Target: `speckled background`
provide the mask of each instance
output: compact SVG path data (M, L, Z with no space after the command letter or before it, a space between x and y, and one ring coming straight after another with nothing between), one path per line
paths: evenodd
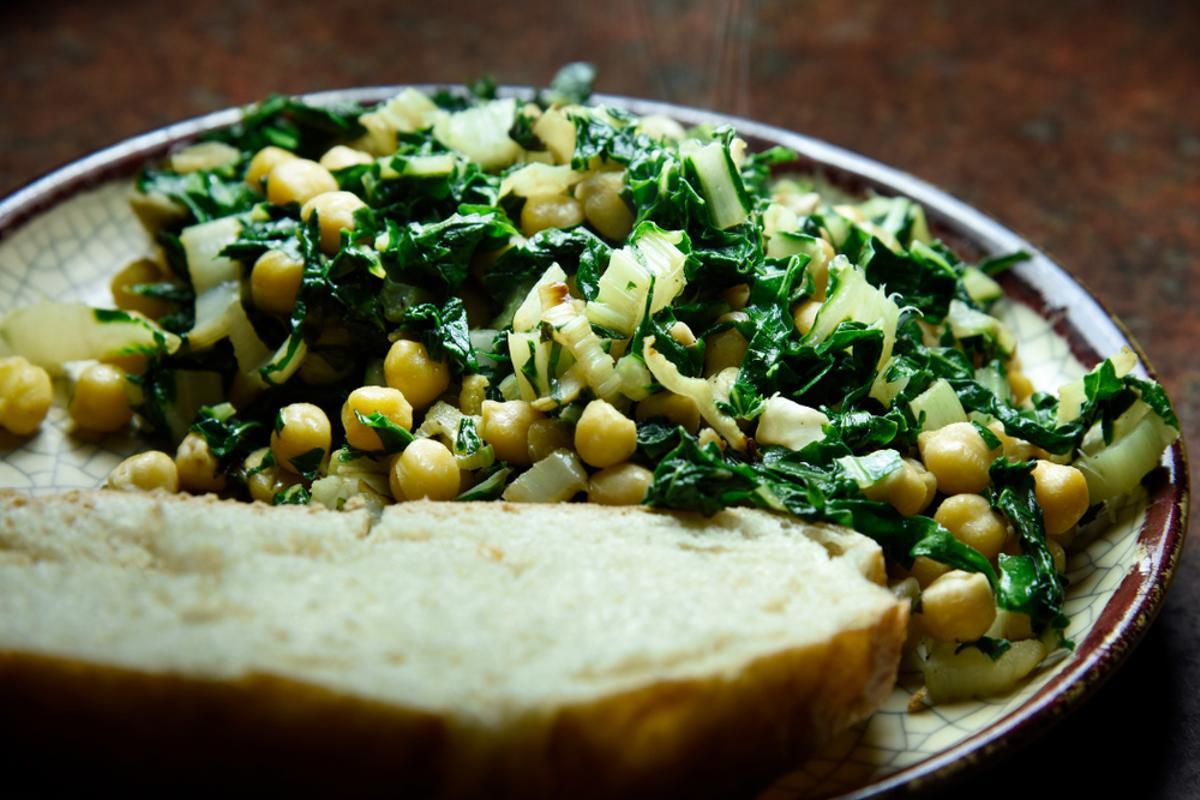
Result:
M170 3L135 1L5 4L0 20L0 196L59 164L138 132L266 94L405 82L458 82L487 72L506 84L544 83L565 60L588 59L600 66L599 90L684 103L745 115L829 140L925 178L1001 221L1056 257L1116 313L1145 347L1177 405L1192 453L1200 453L1200 76L1200 4L1193 2L885 2L663 2L616 0L604 3L358 2L353 3L239 2ZM1109 795L1116 767L1151 797L1193 797L1200 775L1200 556L1190 547L1161 617L1122 672L1080 711L1032 747L954 789L977 796Z

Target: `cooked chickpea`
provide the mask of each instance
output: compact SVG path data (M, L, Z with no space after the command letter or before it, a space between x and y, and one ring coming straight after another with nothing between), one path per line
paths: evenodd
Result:
M1055 570L1059 573L1065 573L1067 561L1065 549L1061 543L1053 539L1048 539L1046 543L1052 558Z
M80 374L74 386L74 392L68 407L68 413L77 425L94 431L111 432L124 428L131 421L133 413L127 391L128 385L125 372L113 365L102 363L88 365Z
M572 445L572 433L571 428L566 422L556 419L540 419L532 422L529 427L527 436L529 457L532 463L542 460L556 450L563 449L570 449Z
M918 446L924 466L936 476L938 489L945 494L979 493L990 484L989 467L1000 451L988 447L974 426L969 421L950 424L937 430L921 433L918 438Z
M793 310L793 322L797 330L802 334L808 334L814 326L817 315L822 305L820 301L814 300L810 300L797 304Z
M301 218L307 221L315 211L318 216L322 252L328 255L335 255L340 250L342 230L353 231L356 225L353 214L359 209L365 207L365 203L354 193L343 191L328 191L315 196L305 202L301 210Z
M176 451L175 461L180 489L195 494L201 494L209 492L218 492L225 488L226 478L220 471L219 462L213 454L205 437L197 432L190 432L181 442Z
M1024 373L1017 370L1010 370L1007 377L1013 399L1016 404L1022 404L1032 396L1034 389L1032 382Z
M749 343L736 328L729 328L712 335L707 338L706 342L704 364L704 375L712 375L731 367L740 367Z
M171 310L171 304L164 300L145 296L134 291L132 287L139 284L150 284L162 282L166 276L164 270L153 259L139 259L130 263L116 274L109 285L114 303L120 309L138 312L152 319L160 318Z
M974 641L987 632L995 619L997 611L989 582L983 574L954 570L938 578L923 591L921 597L923 627L932 638L943 641Z
M167 453L160 451L148 451L128 457L115 467L107 478L106 487L112 489L123 491L150 491L161 489L171 493L177 492L179 487L178 473L175 463Z
M683 426L689 433L696 434L700 425L700 416L699 409L691 398L666 391L662 391L649 396L638 403L635 409L635 419L640 422L660 417L673 424Z
M1085 478L1078 468L1058 464L1040 459L1036 464L1032 473L1035 484L1035 494L1042 511L1047 535L1058 538L1069 532L1083 516L1089 505L1089 493Z
M574 441L576 450L582 460L592 466L602 468L617 464L629 458L636 451L637 437L636 423L625 416L611 404L603 400L593 400L585 408L576 425Z
M28 436L38 428L46 417L52 401L53 392L51 380L46 370L30 363L23 357L14 356L0 359L0 426L19 436Z
M269 146L260 150L251 158L244 178L246 183L257 191L261 191L266 180L273 169L286 161L296 160L298 158L294 153L275 146Z
M293 258L281 250L268 250L256 260L251 273L251 294L255 306L264 312L281 315L287 315L291 313L302 282L304 267L303 262Z
M588 487L588 502L606 505L640 505L653 481L653 474L650 470L638 465L626 462L600 470L590 477Z
M527 466L533 463L530 459L528 444L529 429L533 422L542 418L542 414L534 409L528 401L516 400L501 402L484 400L481 405L481 423L479 427L479 434L482 439L493 447L496 457L501 460L520 466Z
M925 556L919 556L914 559L912 566L908 571L908 575L914 578L922 588L929 586L938 578L950 571L950 567L947 565Z
M293 459L301 458L316 450L322 451L323 457L329 454L332 442L330 421L324 411L310 403L293 403L282 408L270 439L270 447L277 465L285 471L299 474L299 469L292 463Z
M749 301L750 291L748 284L742 283L729 287L721 292L720 298L729 305L732 310L740 310L745 308Z
M389 475L389 484L395 500L415 500L425 498L432 500L451 500L459 494L460 474L455 457L446 446L433 439L417 439L408 445L394 460Z
M1027 460L1047 456L1046 452L1024 440L1008 435L1000 421L994 421L986 427L1000 440L1003 454L1007 458L1017 460Z
M299 482L299 478L273 464L263 467L262 463L271 449L265 447L252 452L245 460L246 484L252 499L270 504L278 493L284 491Z
M520 214L520 226L524 236L532 236L539 231L552 228L570 228L582 223L584 219L583 207L577 200L563 195L542 195L527 198Z
M459 409L463 414L472 415L480 415L482 408L482 404L486 397L486 390L489 384L488 379L482 375L469 375L463 377L459 397Z
M385 359L384 366L386 381L389 386L400 390L416 410L423 410L448 388L450 381L450 371L445 361L432 359L424 345L418 342L402 339L393 343Z
M332 172L353 166L371 164L375 159L368 153L343 145L337 145L324 153L319 160L319 164Z
M603 236L612 240L622 240L630 233L635 217L621 195L624 179L624 171L604 171L595 174L578 184L575 189L575 198L583 204L583 213L589 223Z
M294 158L284 160L271 169L267 178L267 198L270 203L278 205L292 203L303 204L320 194L337 191L338 185L329 170L315 162L307 159Z
M383 450L385 446L377 432L357 419L359 413L365 417L378 412L403 430L411 431L413 422L413 409L401 391L393 388L380 386L364 386L356 389L349 395L341 410L341 418L347 443L360 450L369 451Z
M1004 518L992 509L987 499L978 494L958 494L943 500L933 518L960 541L972 547L990 560L995 559L1001 551L1007 538L1007 528Z
M869 499L890 503L902 516L909 517L918 514L931 503L936 493L936 479L920 463L910 459L904 459L901 468L894 471L863 492Z

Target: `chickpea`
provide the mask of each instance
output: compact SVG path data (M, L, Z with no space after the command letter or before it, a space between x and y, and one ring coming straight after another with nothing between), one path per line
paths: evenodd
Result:
M742 283L730 287L722 291L720 295L721 299L729 305L732 310L741 310L745 308L748 303L750 295L750 290L748 284Z
M653 474L650 470L638 465L626 462L597 471L590 477L588 485L588 502L606 505L640 505L653 481Z
M27 436L36 431L46 417L52 401L53 391L49 375L45 369L31 364L24 357L15 356L0 359L0 426L19 436Z
M256 260L251 273L251 294L255 306L264 312L286 316L291 313L302 282L304 267L303 262L293 258L281 250L268 250Z
M479 427L479 434L482 439L493 447L496 457L501 460L520 466L527 466L533 463L530 457L528 445L528 431L533 422L542 418L542 414L534 409L528 401L516 400L501 402L484 400L481 405L481 423Z
M589 223L603 236L612 240L623 240L630 232L635 218L629 207L621 196L624 180L624 171L604 171L595 174L578 184L575 189L575 198L583 204L583 213Z
M459 397L458 405L461 412L468 415L480 415L482 408L482 404L486 397L486 390L489 384L488 379L482 375L469 375L463 377Z
M323 193L337 191L338 187L336 181L328 170L317 163L307 159L294 158L284 160L271 169L267 178L267 197L270 203L280 205L291 203L303 204L314 197Z
M1046 544L1051 555L1056 572L1065 574L1067 561L1065 548L1060 542L1053 539L1047 539Z
M572 445L572 432L570 427L567 423L557 419L537 419L530 424L527 435L529 458L532 464L542 460L556 450L563 449L570 449Z
M797 304L793 310L793 322L797 330L802 334L806 335L810 332L814 325L818 314L822 305L822 301L810 300Z
M104 363L88 365L80 374L74 386L74 394L68 406L69 416L81 427L100 432L113 432L128 426L133 414L127 390L128 384L125 373L117 366Z
M922 588L929 586L938 578L950 571L950 567L947 565L925 556L919 556L914 559L912 567L908 571L908 575L915 579Z
M307 403L293 403L282 408L270 439L270 448L276 463L281 469L298 475L300 470L292 463L293 459L301 458L316 450L321 450L324 456L330 452L332 439L330 422L325 412L315 405Z
M528 237L542 230L553 228L569 228L581 224L584 219L583 207L577 200L563 195L540 195L527 198L520 215L520 226L523 234Z
M153 259L139 259L130 263L116 274L109 285L114 303L120 309L138 312L152 319L157 319L171 311L171 304L167 301L142 295L133 291L132 287L139 284L150 284L162 282L166 276L164 270Z
M921 597L922 610L921 615L924 628L932 638L942 641L973 641L984 635L994 622L997 612L989 582L983 574L954 570L938 578L923 591Z
M413 500L425 498L432 500L451 500L459 494L460 474L455 457L446 446L433 439L417 439L408 445L394 460L389 475L389 484L395 500Z
M985 498L977 494L957 494L942 501L933 518L959 540L978 551L989 560L994 560L1002 550L1007 537L1007 528L1004 518L993 510Z
M1089 493L1085 478L1078 468L1057 464L1044 460L1038 460L1033 470L1036 497L1042 509L1047 536L1060 538L1072 529L1087 510L1089 503Z
M266 180L274 168L287 161L294 160L298 158L294 153L275 146L268 146L258 151L250 160L244 179L247 184L257 191L261 191Z
M167 453L160 451L149 451L130 456L117 465L109 475L106 484L107 488L123 491L151 491L162 489L172 493L177 492L179 487L178 473L175 463Z
M357 196L350 192L342 191L329 191L317 195L305 202L301 210L301 218L307 221L315 211L318 216L322 252L328 255L335 255L341 247L341 235L343 230L354 231L356 226L354 214L358 209L365 207L365 203Z
M979 493L990 484L989 467L1000 451L989 448L973 425L967 421L951 424L937 430L921 433L918 438L918 446L924 466L936 476L938 489L945 494Z
M386 381L389 386L401 390L414 409L423 410L448 388L450 381L450 371L445 360L433 360L424 345L418 342L402 339L393 343L385 359L384 366Z
M361 422L355 412L365 417L378 412L402 429L411 431L413 423L413 409L401 391L390 387L372 386L364 386L356 389L349 395L341 410L341 418L347 443L360 450L369 451L383 450L385 446L377 432Z
M690 398L667 391L662 391L647 397L638 403L635 409L635 419L640 422L661 417L673 424L683 426L689 433L696 434L700 425L700 412L694 401Z
M890 473L874 485L865 490L864 494L870 499L890 503L902 516L909 517L918 514L931 503L936 493L936 479L917 461L905 458L901 468Z
M1032 382L1024 373L1017 370L1010 370L1008 373L1008 381L1013 397L1013 401L1019 405L1024 403L1032 396L1034 389Z
M1003 455L1007 458L1017 460L1027 460L1037 458L1044 458L1048 455L1044 450L1029 443L1022 439L1010 436L1006 432L1002 423L998 421L994 421L986 427L1001 441Z
M709 336L706 341L704 365L704 372L706 376L718 373L725 369L732 367L740 367L749 343L736 328L730 328Z
M364 165L373 163L374 159L369 153L343 145L337 145L324 153L319 160L319 164L331 172L358 165Z
M637 437L637 425L606 401L597 399L590 402L584 410L575 428L575 449L583 461L592 466L602 468L612 466L628 459L636 451Z
M247 475L246 485L253 500L270 504L276 495L299 482L298 478L275 465L261 466L270 449L265 447L252 452L245 460L244 467Z
M176 451L175 462L180 488L194 494L201 494L209 492L219 492L225 488L226 478L220 471L220 466L203 435L191 431L181 442Z

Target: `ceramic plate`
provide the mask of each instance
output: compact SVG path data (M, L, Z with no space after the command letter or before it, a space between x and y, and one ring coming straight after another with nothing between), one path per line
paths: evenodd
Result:
M1078 646L1068 657L1037 672L1016 694L983 701L961 702L909 713L909 699L921 681L906 673L884 708L766 790L764 798L875 796L921 789L973 767L1002 751L1024 744L1082 702L1116 669L1156 615L1182 546L1187 508L1186 460L1181 439L1162 458L1162 468L1150 479L1145 501L1123 509L1100 536L1068 559L1068 635ZM665 114L685 124L732 124L755 149L781 144L801 154L800 171L814 172L845 191L905 195L924 205L933 231L971 259L1023 249L1033 256L1003 279L1010 298L1002 312L1018 338L1024 368L1038 389L1053 391L1126 344L1142 355L1141 375L1151 374L1144 355L1116 320L1065 271L1012 232L924 182L844 150L792 132L701 111L625 98L600 96L596 101L626 107L639 114ZM151 251L151 243L127 206L132 176L141 165L205 131L231 123L241 113L234 108L137 137L57 170L0 202L0 312L46 298L79 300L109 306L108 279L120 266ZM138 447L123 435L85 440L71 434L62 402L58 402L39 435L27 441L10 437L0 440L0 485L41 494L64 489L97 487L119 459ZM393 95L398 86L311 95L311 102L346 100L374 101Z

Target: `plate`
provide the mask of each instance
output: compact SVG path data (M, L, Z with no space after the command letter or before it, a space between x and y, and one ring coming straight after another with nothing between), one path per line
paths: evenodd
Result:
M773 800L801 797L872 797L925 789L1027 743L1079 705L1116 670L1156 616L1181 550L1186 529L1188 476L1182 438L1163 455L1160 469L1150 478L1145 499L1120 511L1104 533L1068 559L1067 635L1077 643L1071 655L1039 671L1017 693L1004 697L944 705L913 713L907 707L920 679L906 674L884 708L767 789L761 797ZM663 114L686 124L733 125L755 150L779 144L800 153L798 167L848 192L906 195L924 206L933 232L971 259L1023 249L1033 256L1002 279L1010 298L1002 313L1020 341L1023 367L1038 389L1054 391L1124 345L1141 355L1140 374L1154 376L1143 352L1116 319L1062 268L1011 231L923 181L827 143L770 126L689 108L622 97L596 96L596 102L625 107L640 115ZM107 283L116 268L151 251L151 243L127 206L130 180L138 167L204 132L235 122L241 110L228 109L127 140L48 174L0 202L0 313L47 297L110 305ZM117 461L137 448L137 441L121 435L84 439L71 434L61 396L36 438L0 438L0 485L40 493L98 486ZM392 96L403 87L375 87L308 95L309 102L375 101Z

